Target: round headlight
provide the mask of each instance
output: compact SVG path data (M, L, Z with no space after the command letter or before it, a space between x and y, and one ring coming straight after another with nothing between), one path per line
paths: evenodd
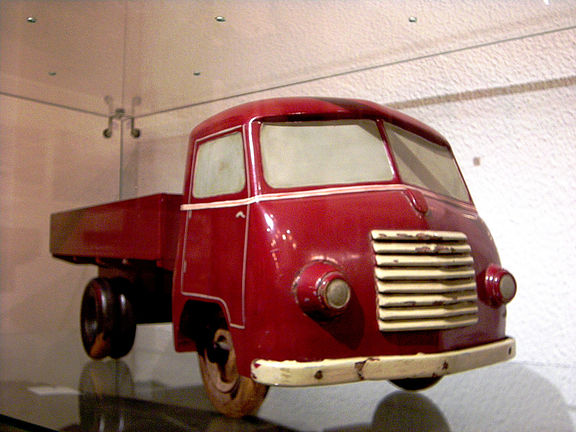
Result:
M296 279L293 286L295 293L297 303L304 312L313 317L319 319L328 318L341 314L346 310L351 298L351 289L344 276L332 263L326 262L315 262L305 267L304 267Z
M511 274L505 274L500 278L499 289L502 300L506 303L512 300L516 293L516 283L514 279Z
M510 302L515 296L517 289L517 285L515 280L511 273L501 267L492 264L486 269L484 281L484 290L481 294L483 299L488 303L494 306L498 306Z
M333 279L327 284L323 294L323 296L327 306L333 309L338 310L344 308L348 304L351 295L351 291L349 285L342 279L336 278Z

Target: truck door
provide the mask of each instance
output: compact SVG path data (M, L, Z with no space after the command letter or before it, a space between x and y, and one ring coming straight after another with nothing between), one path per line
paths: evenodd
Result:
M183 207L187 214L184 237L184 246L182 284L182 293L187 296L219 303L228 316L232 327L244 327L244 296L243 289L245 244L247 221L249 217L247 199L249 191L246 176L246 162L242 135L239 129L233 132L199 141L194 146L192 181L187 202Z

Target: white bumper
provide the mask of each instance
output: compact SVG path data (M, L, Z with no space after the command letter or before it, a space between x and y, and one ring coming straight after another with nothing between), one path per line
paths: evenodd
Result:
M511 359L515 354L515 342L513 338L507 338L496 342L464 349L438 353L395 356L360 357L309 362L256 360L252 362L251 370L252 378L257 382L268 385L285 386L303 386L322 385L355 382L365 380L383 380L440 376L464 371L489 365Z

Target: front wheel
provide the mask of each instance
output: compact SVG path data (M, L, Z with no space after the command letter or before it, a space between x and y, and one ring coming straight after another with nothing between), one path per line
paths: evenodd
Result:
M218 411L229 417L239 418L255 412L261 405L268 391L268 387L258 383L250 378L239 375L236 363L236 357L230 332L226 329L220 328L213 333L207 346L198 349L199 363L205 389L211 402Z
M418 391L426 389L431 387L437 383L443 377L426 377L422 378L411 378L391 380L390 382L396 386L404 390L411 391Z

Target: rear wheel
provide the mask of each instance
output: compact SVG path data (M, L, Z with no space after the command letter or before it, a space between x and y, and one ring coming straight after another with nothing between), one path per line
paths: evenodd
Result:
M426 389L431 387L437 383L443 377L426 377L422 378L412 378L391 380L390 382L396 386L404 390L411 391L418 391Z
M131 349L134 342L136 327L136 322L132 305L127 295L130 288L130 282L122 278L109 279L105 278L95 278L89 282L84 291L81 308L81 332L84 349L89 356L94 359L101 359L109 356L116 359L125 356Z
M198 350L200 367L205 389L211 402L218 411L227 416L236 418L251 414L257 410L265 398L268 390L267 386L257 383L250 378L239 375L236 363L236 357L230 332L224 328L219 328L214 331L209 330L203 339L207 343L199 345Z

